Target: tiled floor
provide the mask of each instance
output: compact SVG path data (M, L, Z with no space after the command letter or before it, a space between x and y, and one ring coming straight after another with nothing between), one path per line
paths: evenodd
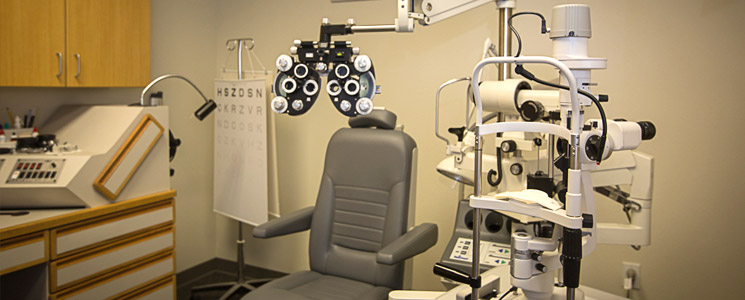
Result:
M219 299L226 290L210 290L195 292L192 296L191 289L198 286L215 283L226 282L232 282L236 280L236 263L221 259L214 259L177 274L177 300L208 300ZM246 279L259 278L275 278L283 276L285 274L269 270L254 267L246 266L244 272ZM227 299L232 300L240 299L247 291L242 291Z

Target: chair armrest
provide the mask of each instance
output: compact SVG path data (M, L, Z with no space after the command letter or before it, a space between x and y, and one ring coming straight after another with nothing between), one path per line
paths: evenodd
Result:
M310 229L314 207L307 207L290 213L262 224L254 228L253 232L253 236L259 238L269 238L294 233Z
M412 230L407 232L377 252L377 262L388 265L393 265L403 261L425 251L437 243L438 235L438 230L437 225L430 223L425 223L417 226Z

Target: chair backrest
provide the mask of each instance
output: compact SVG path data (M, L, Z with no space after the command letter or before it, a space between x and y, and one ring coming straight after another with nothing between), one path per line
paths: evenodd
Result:
M394 289L403 288L403 263L391 266L376 263L376 252L406 232L412 181L412 164L416 158L416 143L408 134L393 129L396 118L393 113L386 111L374 111L371 115L352 118L349 123L354 127L376 126L378 128L342 128L332 136L327 149L322 179L312 220L309 249L311 270L325 274L348 278Z

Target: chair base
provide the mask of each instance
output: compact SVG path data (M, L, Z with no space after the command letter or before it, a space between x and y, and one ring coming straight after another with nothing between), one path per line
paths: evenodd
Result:
M256 289L258 285L268 282L275 278L266 278L264 279L254 279L241 282L232 281L234 282L226 282L210 284L200 286L192 288L191 293L202 291L211 290L228 289L218 300L225 300L230 298L230 297L243 290L249 292Z

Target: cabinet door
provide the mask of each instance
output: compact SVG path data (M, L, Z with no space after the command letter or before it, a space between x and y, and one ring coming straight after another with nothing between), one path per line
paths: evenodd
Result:
M67 86L96 87L134 87L147 85L150 78L150 0L67 0L67 44L66 59L68 63L67 74Z
M63 58L65 50L65 0L0 0L0 86L65 86Z

